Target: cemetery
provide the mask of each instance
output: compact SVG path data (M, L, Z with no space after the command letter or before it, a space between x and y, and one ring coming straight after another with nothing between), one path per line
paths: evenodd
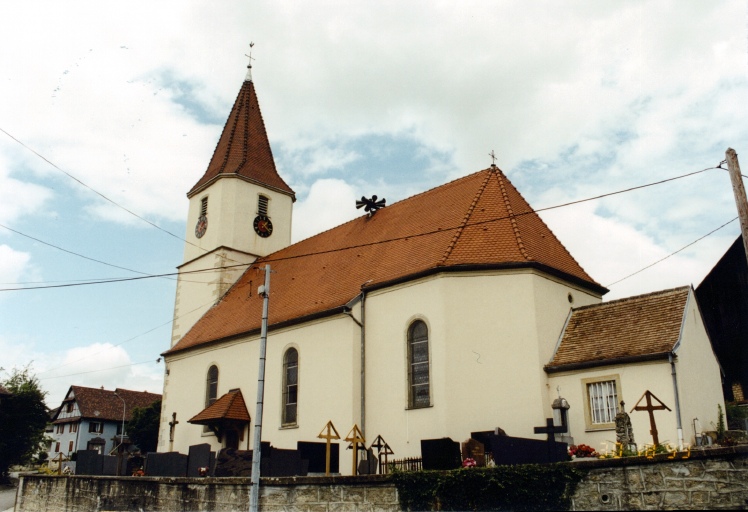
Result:
M381 435L368 444L355 424L344 438L330 421L321 431L317 441L299 442L296 450L279 449L266 442L261 445L260 511L325 508L399 510L579 510L736 508L745 506L748 495L748 449L747 445L673 448L649 443L638 450L628 414L622 408L616 419L616 445L611 451L598 453L585 445L571 446L563 414L547 419L545 425L535 427L531 438L509 437L502 429L474 432L463 443L448 438L420 440L421 458L395 459L397 455ZM248 504L252 463L252 450L222 449L217 453L207 444L191 445L187 454L177 452L153 453L127 459L101 455L93 450L80 450L77 455L76 475L53 476L27 475L22 478L18 495L18 512L54 509L81 511L149 509L158 510L245 510ZM340 476L340 467L348 461L356 467L356 476ZM645 412L659 410L655 397L646 397ZM654 421L649 433L655 440L658 433Z

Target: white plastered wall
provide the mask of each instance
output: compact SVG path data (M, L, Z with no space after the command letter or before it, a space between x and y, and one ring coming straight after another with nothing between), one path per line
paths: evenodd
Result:
M639 447L652 443L648 413L643 411L630 412L647 389L670 408L670 412L665 410L654 412L660 443L677 444L677 426L675 412L675 404L670 367L666 359L659 361L603 367L592 369L550 374L548 379L550 400L557 398L559 393L571 406L568 412L570 434L576 444L586 444L600 452L615 450L616 436L615 428L602 429L592 428L588 429L585 419L585 409L587 401L587 393L584 379L608 380L618 376L621 388L617 389L619 403L622 399L631 419L635 439ZM548 408L549 418L552 411Z
M676 370L678 379L684 437L687 443L694 444L694 418L699 418L695 428L700 431L715 431L718 418L718 403L725 410L720 369L701 317L695 295L691 289L684 323L682 341L676 351Z
M296 449L296 441L324 442L316 437L331 420L343 437L358 419L359 401L358 374L360 332L357 325L345 315L338 316L270 332L267 345L262 439L277 448ZM168 372L165 383L158 451L169 451L169 423L175 410L181 423L176 426L173 449L186 454L191 444L209 443L215 451L220 449L221 445L213 434L204 434L202 426L190 424L186 421L204 409L207 371L213 363L219 368L218 397L235 388L241 389L249 413L252 418L251 431L240 443L241 449L251 449L257 393L257 380L259 364L259 335L169 356L166 361ZM297 348L299 355L299 378L297 426L283 429L281 422L283 353L290 347ZM340 465L342 473L350 469L343 459ZM341 442L340 454L342 459L347 445ZM272 319L272 298L269 312Z
M542 369L568 314L569 307L568 294L572 293L576 304L599 302L598 297L535 271L521 270L442 274L372 293L366 299L366 362L367 374L366 395L367 439L381 435L395 451L395 458L420 456L420 440L445 437L461 442L468 438L471 432L491 430L498 426L512 436L533 437L533 426L544 426L544 406L547 402L546 377ZM408 410L407 359L407 328L416 318L425 321L429 328L432 407Z

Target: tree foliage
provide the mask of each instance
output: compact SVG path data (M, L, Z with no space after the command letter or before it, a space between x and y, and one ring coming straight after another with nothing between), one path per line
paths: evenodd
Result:
M20 370L15 368L6 380L0 382L12 395L4 397L0 403L0 480L6 480L11 465L28 463L35 455L43 449L42 445L45 435L45 428L49 419L48 410L44 402L46 392L42 391L38 381L27 366Z
M161 401L159 400L144 408L137 407L132 410L132 416L127 425L127 433L130 440L140 448L141 452L155 452L157 447L159 425L161 409Z

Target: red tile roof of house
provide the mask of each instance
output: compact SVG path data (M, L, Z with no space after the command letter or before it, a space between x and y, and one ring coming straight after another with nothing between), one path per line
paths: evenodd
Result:
M206 425L207 424L213 423L217 420L232 420L250 423L251 419L241 392L239 389L230 391L222 396L212 404L189 420L189 423Z
M69 402L74 400L77 404L80 412L80 417L95 420L109 420L122 421L124 408L125 420L130 421L132 412L135 407L144 408L161 399L162 395L152 393L127 390L118 388L113 391L103 389L78 386L71 386L63 403ZM54 423L62 423L71 421L71 417L62 419L55 419Z
M277 172L253 84L251 81L245 81L242 86L222 132L211 160L205 173L187 195L189 197L201 190L211 182L220 177L238 177L270 188L289 195L295 200L295 194Z
M690 289L686 286L574 309L565 328L559 345L551 361L546 367L546 371L553 372L641 360L645 358L667 358L680 338L680 333Z
M607 291L586 273L510 182L499 168L491 167L385 207L371 216L363 216L259 259L167 354L255 331L260 328L262 299L256 292L264 278L260 268L269 263L273 270L270 289L269 324L279 326L327 314L339 313L346 304L360 294L363 285L371 289L433 273L460 270L516 268L534 268L556 275L601 295Z

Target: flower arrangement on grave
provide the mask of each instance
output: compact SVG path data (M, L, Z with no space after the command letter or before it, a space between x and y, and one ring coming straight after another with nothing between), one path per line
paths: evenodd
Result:
M463 460L462 465L463 468L467 468L476 467L477 465L476 461L472 458L467 458Z
M568 454L573 458L595 458L600 457L596 450L589 446L585 444L580 444L578 445L570 445L568 449Z

